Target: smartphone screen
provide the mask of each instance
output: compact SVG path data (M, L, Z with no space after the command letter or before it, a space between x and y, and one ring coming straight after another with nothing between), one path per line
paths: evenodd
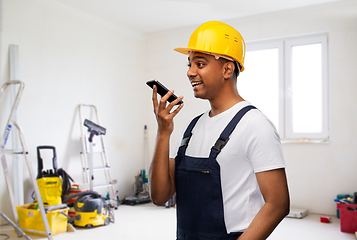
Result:
M153 88L154 85L158 86L157 87L157 93L159 94L163 97L169 90L162 84L157 80L149 80L151 81L147 81L146 83L149 87ZM168 98L169 103L177 99L177 96L174 94ZM176 104L177 105L179 105L183 103L182 99L181 101Z

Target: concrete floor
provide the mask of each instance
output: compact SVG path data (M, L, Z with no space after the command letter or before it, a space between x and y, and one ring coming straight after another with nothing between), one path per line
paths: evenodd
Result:
M52 238L55 240L75 240L82 239L105 240L109 239L128 240L137 240L141 239L150 240L175 240L176 232L176 223L175 208L168 208L156 206L150 203L141 205L133 206L121 205L115 212L115 222L107 226L98 227L89 229L77 228L75 232L67 232L56 235ZM320 223L320 215L310 214L306 217L302 219L285 218L271 235L268 240L350 240L355 239L354 234L348 233L342 233L340 230L340 220L332 215L332 223ZM9 240L15 239L19 239L13 229L10 225L0 226L0 234L6 234L10 237ZM47 239L47 238L29 235L33 239ZM0 240L5 240L7 236L0 236Z

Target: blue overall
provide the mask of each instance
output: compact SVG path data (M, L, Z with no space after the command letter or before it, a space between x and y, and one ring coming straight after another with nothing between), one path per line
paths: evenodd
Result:
M194 127L201 115L192 120L184 134L182 142L175 160L175 178L177 209L177 240L236 240L243 233L228 233L225 225L222 193L220 171L220 166L216 159L217 156L228 141L230 135L244 114L250 110L256 108L253 106L246 106L237 113L222 132L216 143L211 149L210 154L208 158L201 158L186 156L185 153Z

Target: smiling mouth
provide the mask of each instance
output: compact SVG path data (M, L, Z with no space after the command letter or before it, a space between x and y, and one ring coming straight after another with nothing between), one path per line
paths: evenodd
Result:
M191 82L191 84L194 89L203 83L201 82Z

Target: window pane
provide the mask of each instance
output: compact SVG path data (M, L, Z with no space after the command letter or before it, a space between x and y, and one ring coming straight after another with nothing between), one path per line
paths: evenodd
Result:
M316 133L322 131L322 77L321 44L317 43L318 44L313 44L297 46L292 46L292 67L292 104L293 132L298 133Z
M278 130L279 128L279 75L278 48L274 48L272 49L268 49L253 51L247 51L245 59L245 69L238 78L238 89L241 96L246 100L250 102L268 117L273 123Z

